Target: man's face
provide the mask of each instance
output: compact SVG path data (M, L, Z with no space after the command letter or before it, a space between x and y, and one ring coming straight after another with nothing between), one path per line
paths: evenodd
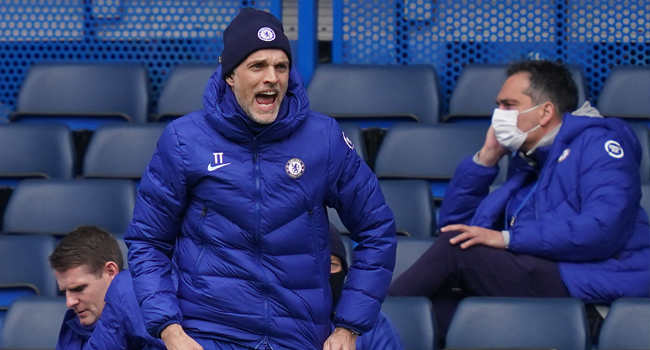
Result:
M289 79L289 61L285 52L278 49L265 49L259 50L248 56L246 60L242 62L226 80L231 87L241 108L254 121L261 124L269 124L275 121L278 115L280 105L286 93Z
M507 110L515 110L523 112L534 107L531 97L524 93L530 87L529 73L522 72L513 75L508 78L503 85L497 98L498 109ZM544 110L541 105L539 108L520 114L517 120L517 126L521 131L526 132L540 124L540 120ZM522 150L526 150L532 143L533 147L539 140L543 134L542 130L538 129L530 133L521 148Z
M331 271L330 269L331 274L334 274L339 272L342 271L342 264L341 259L334 255L331 255Z
M112 272L102 271L102 276L98 277L90 272L90 268L86 265L76 266L63 272L55 271L57 282L61 291L65 291L67 307L73 309L79 318L81 324L85 326L89 326L95 323L100 316L105 304L104 299L107 290L114 276Z

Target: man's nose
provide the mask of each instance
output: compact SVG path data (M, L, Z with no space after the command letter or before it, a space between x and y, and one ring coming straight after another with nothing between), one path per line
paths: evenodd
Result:
M68 308L72 308L78 304L79 303L79 299L72 295L68 294L66 294L66 304Z
M273 85L276 84L278 81L278 75L275 69L275 67L268 67L266 71L265 77L265 81L263 82L268 83Z

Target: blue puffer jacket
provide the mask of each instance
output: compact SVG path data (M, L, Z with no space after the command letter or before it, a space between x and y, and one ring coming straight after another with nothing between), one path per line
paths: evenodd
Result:
M132 278L128 270L124 270L113 279L105 295L105 305L101 315L90 338L86 344L83 350L126 350L131 349L152 350L156 349L165 350L166 348L162 341L149 335L145 328L141 312L134 293L132 283Z
M330 255L328 246L329 228L325 205L336 208L344 224L351 230L353 239L359 242L337 312L336 324L365 332L373 327L392 276L396 248L394 220L372 172L358 156L334 119L310 111L307 97L297 70L291 69L288 91L277 121L256 136L249 129L250 121L242 113L219 68L209 81L204 97L205 108L170 123L159 140L157 149L142 179L132 222L124 240L130 245L129 262L136 295L141 305L148 333L158 336L168 324L181 323L189 336L228 341L252 348L295 349L321 349L330 331L331 292L329 285ZM171 278L171 260L178 269L178 294Z
M509 227L511 238L509 249L515 253L532 255L558 261L562 277L572 296L587 302L609 302L621 297L648 297L650 288L650 233L647 214L639 205L641 196L639 166L642 151L637 138L629 127L620 119L577 116L567 114L552 145L536 150L535 156L542 167L538 172L519 156L513 157L508 174L508 179L501 187L489 194L489 186L498 174L498 168L478 165L470 157L460 164L446 193L440 213L440 225L462 223L498 230L505 229L504 211L509 221L516 205L508 205L512 199L526 197L518 191L531 188L529 181L538 178L533 194L524 206L513 227Z
M56 350L82 350L90 337L95 327L96 323L89 326L84 326L80 324L79 319L74 310L70 309L66 311L61 327L57 343Z

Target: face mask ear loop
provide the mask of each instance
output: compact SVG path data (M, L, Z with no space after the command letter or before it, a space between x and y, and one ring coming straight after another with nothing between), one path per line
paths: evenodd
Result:
M547 102L543 102L545 103L542 103L536 106L521 112L518 112L518 115L522 114L527 113L534 110L539 107L545 104Z

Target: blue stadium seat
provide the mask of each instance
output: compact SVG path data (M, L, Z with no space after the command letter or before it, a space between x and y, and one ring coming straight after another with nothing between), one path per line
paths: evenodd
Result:
M451 122L481 118L489 122L496 106L495 102L503 84L507 80L506 73L507 66L503 65L481 65L477 64L464 67L457 81L451 96L449 104L449 114L442 119L446 122Z
M66 302L64 297L27 297L16 300L10 307L5 321L0 334L0 349L55 349L58 338L60 327L64 316L67 309Z
M153 155L159 138L165 128L165 124L151 123L138 125L128 124L117 124L101 126L95 131L90 141L83 165L83 175L88 178L93 177L140 179Z
M349 231L341 221L336 210L332 208L327 207L328 218L330 222L331 223L343 234L347 234L351 233Z
M48 178L71 179L73 175L74 161L74 154L72 138L70 129L65 124L32 125L15 124L1 124L0 129L0 175L6 184L14 184L17 180L25 178Z
M497 107L496 102L497 97L503 85L507 78L507 65L478 65L469 65L465 67L457 81L451 96L449 108L449 114L442 119L446 122L469 121L467 120L490 122L495 107ZM581 68L576 66L567 66L578 88L578 107L580 107L588 98L585 78Z
M436 224L435 209L429 184L424 180L419 180L380 180L380 186L385 197L386 202L391 209L394 215L398 234L414 237L431 237L434 233L436 229Z
M470 297L461 301L451 323L446 340L446 348L461 349L527 348L566 350L591 350L591 345L584 305L579 300L570 298L517 298L495 297Z
M465 158L478 152L484 144L485 136L489 125L471 124L444 124L432 125L409 123L400 123L388 130L379 150L375 166L375 173L379 179L425 179L431 183L434 198L442 198L448 182L452 177L459 163ZM502 168L499 177L495 180L495 184L502 183L505 179L507 167L507 159L504 157L499 164Z
M382 311L394 325L401 339L405 349L412 350L436 350L438 344L434 313L431 303L426 297L387 297L382 305Z
M598 346L598 350L631 350L650 349L650 299L632 298L623 298L615 301L611 306L600 331Z
M122 253L124 262L123 269L128 269L128 248L124 240L124 235L115 234L114 236L116 239Z
M54 238L50 236L32 236L24 235L18 236L0 235L0 330L9 306L14 300L23 296L39 295L50 296L57 296L57 288L55 276L49 265L48 257L54 249L56 243Z
M397 244L396 261L392 279L393 281L395 280L421 257L424 252L434 243L435 239L434 237L397 237Z
M612 69L607 77L599 96L598 104L598 108L602 115L634 119L641 118L650 119L650 82L650 67L646 66L617 66Z
M385 127L396 120L404 120L419 121L425 123L438 123L440 107L436 70L433 66L427 65L394 66L389 65L320 65L316 70L307 89L311 109L338 119L351 118L360 123L362 127L375 126Z
M54 237L37 235L0 235L0 290L4 287L14 287L25 286L33 290L36 294L46 296L56 296L58 291L55 277L49 265L48 257L55 248L56 244Z
M348 265L348 266L352 264L353 260L354 252L353 253L355 243L357 242L353 242L350 238L349 235L341 235L341 239L343 243L346 250L346 257Z
M583 72L582 68L574 65L569 65L568 68L578 89L578 101L577 108L580 108L589 98L586 80Z
M18 96L16 112L10 116L10 121L44 121L59 120L65 122L73 129L93 129L105 122L123 121L143 123L147 121L149 100L148 95L148 78L146 68L140 64L69 62L40 62L31 66L23 82Z
M168 121L186 114L190 112L203 109L203 95L209 79L216 70L219 65L207 64L182 64L173 68L169 76L162 89L158 102L156 121Z
M643 184L641 185L642 197L640 203L641 207L646 210L646 214L647 212L649 216L650 214L650 184Z
M368 158L367 156L366 147L361 128L356 124L348 122L342 122L338 124L342 130L345 134L352 142L354 146L357 153L366 162Z
M650 131L647 125L640 123L629 123L630 126L635 133L641 145L642 150L642 154L640 166L640 175L642 183L650 183Z
M78 226L87 224L98 226L114 234L124 234L131 220L135 199L135 185L129 180L118 180L94 179L92 180L24 180L17 185L7 205L3 225L3 231L7 233L27 233L64 235Z

